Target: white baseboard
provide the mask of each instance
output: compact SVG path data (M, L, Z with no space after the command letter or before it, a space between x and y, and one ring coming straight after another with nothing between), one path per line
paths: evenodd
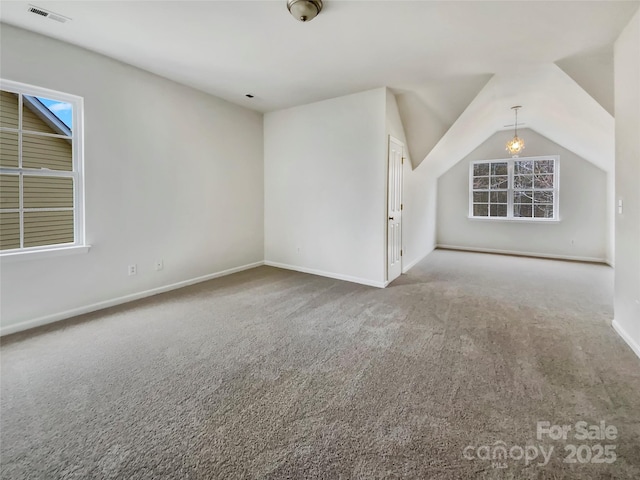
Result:
M499 254L506 255L520 256L551 259L566 260L583 262L607 264L606 258L588 257L563 255L540 253L521 251L516 251L496 249L482 248L460 246L441 244L437 244L435 248L450 250L466 251L470 252Z
M626 342L636 355L640 358L640 345L633 339L631 337L615 319L612 322L612 326L621 338Z
M11 334L73 317L129 302L202 282L264 265L264 261L260 261L249 264L202 276L128 295L80 307L22 322L4 327L0 327L0 336Z
M374 287L383 288L389 283L387 282L377 282L366 279L335 273L286 264L265 260L264 265L290 270L326 277Z
M406 273L417 264L421 261L427 256L434 250L435 250L435 246L434 246L421 256L407 265L403 265L402 273Z

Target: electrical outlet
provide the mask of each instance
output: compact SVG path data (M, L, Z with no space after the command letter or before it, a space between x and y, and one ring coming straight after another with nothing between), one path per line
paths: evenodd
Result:
M136 275L137 273L137 265L135 264L128 266L128 275L131 276Z
M163 268L163 259L159 259L155 261L155 270L158 271L162 270Z

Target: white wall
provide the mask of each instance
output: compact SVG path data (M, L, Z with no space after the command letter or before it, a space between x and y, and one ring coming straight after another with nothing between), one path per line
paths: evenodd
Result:
M403 260L403 272L407 271L432 251L436 247L437 197L438 186L436 177L428 162L423 161L418 167L408 172L408 168L405 164L404 192L405 208L403 215L403 229L405 254Z
M401 141L405 146L404 150L405 164L412 163L412 157L402 119L400 113L397 98L387 87L386 89L386 131L387 137L390 135Z
M616 231L615 266L615 293L614 304L615 320L614 325L640 357L640 168L640 12L637 12L615 43L615 107L616 129L616 200L623 200L623 213L616 215L615 227Z
M265 263L380 286L385 282L386 183L385 88L360 93L266 114L264 119L265 201Z
M404 122L406 136L409 146L408 150L412 158L412 164L416 169L433 148L445 134L450 126L431 109L424 103L418 94L412 92L408 92L396 96L397 107Z
M402 241L403 245L403 273L408 270L434 249L435 245L436 201L437 179L426 163L415 166L416 157L411 155L412 149L408 148L413 144L407 142L407 133L403 125L396 96L387 89L387 133L391 135L405 143L405 156L408 160L404 162L403 213ZM427 136L440 129L440 125L428 122L421 125L428 127L423 132ZM424 155L420 154L418 158L420 161L424 159Z
M587 52L565 58L555 62L559 67L573 79L606 110L609 114L614 115L614 78L613 45L607 45L594 50L590 50Z
M480 249L497 250L525 254L533 254L605 261L607 253L607 174L599 168L529 129L524 129L521 133L527 144L524 156L560 155L560 190L559 204L560 222L541 223L482 220L468 218L469 164L476 160L507 158L504 146L512 132L500 132L492 136L469 155L455 165L438 179L437 245Z
M62 91L85 97L86 237L93 248L85 254L1 264L1 323L3 332L15 331L22 322L43 322L60 318L60 314L114 299L263 260L263 128L262 115L83 49L3 24L1 30L2 55L0 67L3 78ZM127 277L127 264L138 264L138 275ZM164 271L154 272L154 260L164 258Z

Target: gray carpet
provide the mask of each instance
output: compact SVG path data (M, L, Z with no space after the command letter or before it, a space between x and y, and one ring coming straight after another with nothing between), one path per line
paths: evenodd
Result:
M189 479L284 478L559 479L640 478L640 361L611 328L612 269L597 265L437 250L411 271L383 290L304 274L263 267L1 339L1 458L3 479ZM579 421L616 426L617 439L576 441L571 430L568 440L536 439L536 421L573 425ZM564 463L568 444L583 445L582 460L597 454L596 444L615 445L615 463ZM555 449L544 467L542 454L526 466L517 449L532 446ZM500 462L463 456L482 457L502 441L513 455Z

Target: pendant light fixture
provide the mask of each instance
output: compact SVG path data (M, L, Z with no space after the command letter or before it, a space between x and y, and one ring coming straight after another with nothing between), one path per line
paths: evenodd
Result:
M507 142L506 146L506 150L510 153L515 157L525 148L524 140L518 137L518 110L523 106L514 106L510 108L515 111L514 137Z
M287 7L292 16L298 20L304 22L310 21L318 15L322 9L323 4L321 0L287 0Z

